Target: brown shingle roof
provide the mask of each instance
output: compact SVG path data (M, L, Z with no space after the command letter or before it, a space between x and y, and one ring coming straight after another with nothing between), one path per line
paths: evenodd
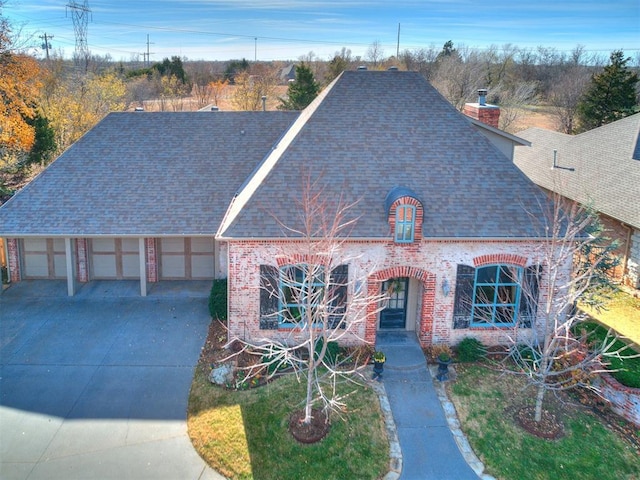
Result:
M640 229L640 156L638 152L640 147L640 113L575 136L534 128L523 131L518 134L533 143L531 149L517 149L515 157L515 164L538 185L586 205L593 206L596 210ZM557 165L564 168L553 168L553 150L557 150Z
M499 237L518 238L538 236L526 211L540 211L536 197L540 191L461 114L456 110L418 73L401 72L347 71L323 93L324 98L300 116L292 128L295 135L266 176L255 188L247 202L228 223L221 235L234 238L282 237L282 229L272 214L286 226L297 227L300 210L296 208L305 172L321 178L329 198L337 198L342 194L350 201L360 200L351 213L359 219L351 236L365 238L390 236L384 201L388 192L398 185L415 191L424 204L424 237L455 238Z
M286 129L297 118L298 112L136 112L110 114L64 153L33 181L0 208L0 235L7 237L33 235L69 235L82 236L105 235L214 235L235 192Z

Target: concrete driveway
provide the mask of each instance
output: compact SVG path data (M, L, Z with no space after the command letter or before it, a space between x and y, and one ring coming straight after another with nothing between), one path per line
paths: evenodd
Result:
M186 410L193 369L204 341L209 321L205 285L194 289L187 284L158 285L145 299L137 296L137 282L99 282L85 286L74 298L64 296L64 285L53 282L30 282L31 286L17 284L0 295L0 479L131 479L206 480L223 478L207 466L194 450L187 435Z

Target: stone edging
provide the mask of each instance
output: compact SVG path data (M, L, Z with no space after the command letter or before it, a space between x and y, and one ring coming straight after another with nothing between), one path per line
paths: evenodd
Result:
M483 480L495 480L494 476L484 473L484 465L474 452L462 430L457 415L455 407L448 397L443 382L435 380L435 375L438 367L433 365L429 365L430 370L437 395L442 405L448 425L452 433L457 445L465 460L478 476ZM453 365L448 367L454 371L452 376L455 376L455 371Z
M403 464L403 458L397 434L397 430L384 384L381 382L373 380L367 382L378 396L385 423L385 427L389 442L390 451L389 472L383 478L383 480L397 480L400 476ZM372 376L366 374L368 379Z
M483 480L496 480L493 476L484 473L484 465L475 454L461 428L454 405L448 398L443 383L434 379L437 366L428 365L429 371L433 381L437 396L443 408L448 425L453 435L457 445L465 460L478 476ZM402 470L403 458L397 434L397 430L384 384L378 381L370 380L367 382L378 396L384 419L390 447L390 454L389 471L382 480L398 480ZM367 379L371 378L370 371L365 373ZM453 370L453 366L448 367Z

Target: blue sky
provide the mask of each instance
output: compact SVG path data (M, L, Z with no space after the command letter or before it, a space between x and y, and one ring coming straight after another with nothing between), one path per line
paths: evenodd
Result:
M92 53L102 55L109 54L116 60L129 60L145 53L148 34L152 61L175 55L196 59L227 60L233 58L268 60L296 59L312 51L321 59L328 59L343 47L351 49L353 55L365 56L367 48L376 40L380 43L386 56L395 54L400 23L400 50L442 46L449 39L457 46L483 49L493 45L512 44L522 48L550 47L569 52L579 44L606 57L611 51L622 48L627 56L640 55L640 0L572 0L568 1L474 0L238 0L87 0L91 13L89 18L87 40ZM32 35L32 44L37 47L42 43L38 37L47 32L54 50L61 50L65 56L72 56L75 41L71 10L65 6L72 0L7 0L2 12L15 27L21 27L24 35Z

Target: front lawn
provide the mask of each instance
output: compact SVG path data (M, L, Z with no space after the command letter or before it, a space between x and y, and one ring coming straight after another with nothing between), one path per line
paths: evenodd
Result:
M354 392L346 399L347 409L340 417L333 417L329 434L320 442L309 445L299 444L288 432L288 421L291 413L301 408L304 397L304 387L290 374L261 387L242 391L232 391L211 384L208 380L210 357L203 355L196 369L190 393L187 419L189 435L194 446L207 463L220 473L231 479L308 479L380 479L389 469L389 446L377 396L370 388L349 383L341 386L343 393ZM205 349L216 342L215 336L208 340Z
M501 480L572 480L577 479L610 480L638 480L640 476L640 452L605 426L599 418L588 412L583 407L555 400L550 392L547 397L554 411L564 421L565 435L557 440L544 440L527 433L515 423L514 414L517 408L533 397L530 390L524 389L525 385L522 378L500 374L482 365L460 365L456 366L458 373L456 382L448 387L449 394L456 408L464 431L475 452L485 464L488 473Z
M623 291L620 291L615 293L604 309L598 311L582 306L580 307L594 319L607 326L612 328L622 335L626 337L636 344L640 346L640 298L637 298Z

